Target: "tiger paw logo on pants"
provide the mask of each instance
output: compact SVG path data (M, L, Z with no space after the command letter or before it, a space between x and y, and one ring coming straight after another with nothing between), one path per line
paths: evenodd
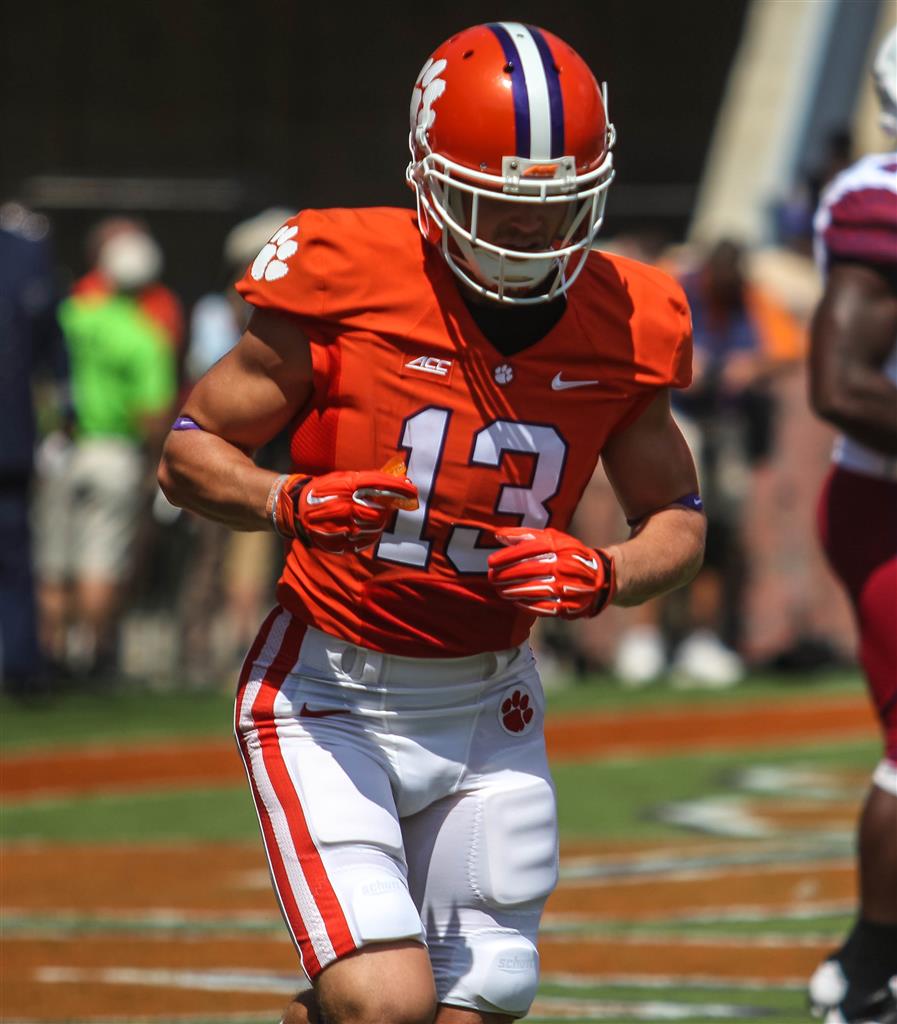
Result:
M524 685L516 685L506 690L499 705L499 720L503 730L512 735L518 735L527 731L531 724L535 713L529 690Z

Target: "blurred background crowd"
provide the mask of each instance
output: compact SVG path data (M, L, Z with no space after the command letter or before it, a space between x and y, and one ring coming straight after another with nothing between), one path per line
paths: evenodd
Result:
M320 12L301 18L297 5L274 3L251 48L232 38L238 8L223 3L213 22L199 4L179 8L177 41L159 37L166 2L152 15L136 11L97 23L89 36L71 12L43 32L56 85L64 84L74 39L84 60L71 91L28 81L26 59L11 52L6 71L23 102L2 101L5 130L42 141L14 148L0 180L0 504L0 663L6 690L24 693L127 677L197 687L226 686L272 598L282 550L274 534L235 534L170 506L155 485L155 468L164 434L193 383L237 341L249 312L231 286L286 217L303 206L403 204L401 158L408 90L425 55L451 30L483 19L479 4L461 3L393 35L367 13L345 39ZM822 287L812 254L812 214L824 183L864 152L881 149L867 73L870 55L894 18L888 4L874 0L734 0L692 3L644 20L623 3L610 0L553 15L545 25L574 44L610 86L610 113L618 128L617 165L601 246L660 266L681 280L692 306L695 340L695 382L675 399L676 414L697 457L710 528L706 564L689 589L634 610L611 609L597 620L553 624L538 635L545 678L603 673L621 685L733 686L754 669L774 669L804 680L807 670L852 662L855 640L849 609L818 552L813 524L816 496L828 462L831 434L808 410L805 377L808 323ZM611 543L627 529L600 469L580 509L573 532L595 545ZM279 438L257 457L267 467L288 469L287 447ZM544 22L545 14L524 1L495 16ZM38 31L34 15L19 7L12 16L21 35Z

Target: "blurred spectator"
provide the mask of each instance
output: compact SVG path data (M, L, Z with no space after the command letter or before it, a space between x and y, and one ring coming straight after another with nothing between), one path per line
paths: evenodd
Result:
M850 130L844 126L829 133L823 155L817 166L809 171L786 198L774 208L774 219L778 240L782 245L808 256L812 255L813 233L813 218L822 190L838 174L852 163L853 140Z
M795 674L794 679L804 679L806 671L844 664L850 658L855 630L847 601L832 583L814 539L810 508L831 447L831 433L807 410L804 379L808 320L821 292L818 274L811 259L793 250L769 248L751 252L742 269L744 307L762 353L756 411L769 413L755 418L747 451L729 483L741 481L750 498L740 503L737 526L738 548L750 554L742 583L723 592L727 603L723 616L740 657L749 665ZM669 652L687 625L689 608L683 596L622 611L611 607L597 619L550 626L553 635L548 638L562 660L583 666L610 666L629 685L643 685L666 675L670 668ZM660 251L657 231L644 231L609 240L605 248L642 261L655 263L687 283L696 279L706 260L695 247L676 246ZM597 546L626 532L612 492L599 465L575 516L577 534ZM680 421L698 455L701 434L680 411ZM733 416L729 431L737 438ZM680 672L678 682L690 681Z
M162 253L149 235L133 230L115 233L101 244L97 265L107 287L101 291L84 291L66 300L58 311L70 354L75 418L74 442L68 458L42 480L38 550L45 635L52 656L62 664L73 658L81 670L99 674L115 668L116 627L124 586L131 572L135 536L149 491L150 470L167 427L176 391L174 352L164 331L142 309L138 298L159 273ZM71 626L76 643L74 652L70 649Z
M71 295L81 297L110 295L119 290L120 284L104 264L103 259L106 243L114 238L131 234L141 238L151 235L146 225L134 219L122 217L109 217L98 222L88 233L85 245L85 253L91 269L72 285ZM142 311L161 329L177 354L179 367L183 359L185 338L185 326L182 306L176 294L158 280L162 267L161 257L153 274L132 289L132 295Z
M46 219L11 201L0 207L0 439L0 650L0 679L7 691L26 696L40 684L42 668L38 643L28 510L36 432L32 390L36 373L42 370L52 379L62 400L69 370L56 316L57 295Z
M188 513L184 525L191 535L190 558L180 596L178 617L181 631L181 672L188 685L207 685L216 674L226 675L252 642L266 602L270 602L282 552L276 536L266 533L236 533L218 524ZM244 330L251 310L233 286L267 241L294 211L274 207L236 225L225 238L223 289L200 297L192 310L186 364L188 383L192 384L235 345ZM264 465L289 467L288 455L280 459L270 449L264 456Z
M679 685L728 686L738 682L746 671L737 650L739 617L745 574L742 516L752 465L770 450L772 411L766 380L768 367L756 311L752 309L744 269L744 252L738 244L725 239L712 247L704 263L682 280L691 307L694 330L694 380L688 391L673 396L675 413L698 463L709 525L704 567L689 588L670 602L649 604L636 614L636 622L623 634L615 658L615 672L622 681L636 686L659 676L667 669L667 647L660 617L671 615L673 633L681 638L672 666Z

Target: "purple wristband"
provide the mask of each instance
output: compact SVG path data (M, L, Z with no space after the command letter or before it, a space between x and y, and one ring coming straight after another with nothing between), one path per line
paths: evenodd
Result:
M693 511L702 512L704 508L700 493L694 492L682 496L669 503L665 508L672 506L680 506ZM636 527L653 513L649 513L635 519L627 519L627 525L631 527Z
M675 500L672 504L679 505L691 510L701 512L704 508L703 502L699 493L690 493Z
M195 420L188 416L178 416L170 429L174 431L199 430L203 429Z

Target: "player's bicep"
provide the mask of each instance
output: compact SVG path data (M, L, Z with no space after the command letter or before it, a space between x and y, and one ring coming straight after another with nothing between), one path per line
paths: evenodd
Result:
M309 400L312 390L312 362L308 340L295 317L269 310L256 310L238 344L207 372L194 387L183 409L183 414L192 418L204 429L245 450L254 450L268 441L288 425Z
M601 454L604 469L627 519L638 519L698 491L697 475L692 454L670 411L669 394L664 389L634 422L610 438Z

